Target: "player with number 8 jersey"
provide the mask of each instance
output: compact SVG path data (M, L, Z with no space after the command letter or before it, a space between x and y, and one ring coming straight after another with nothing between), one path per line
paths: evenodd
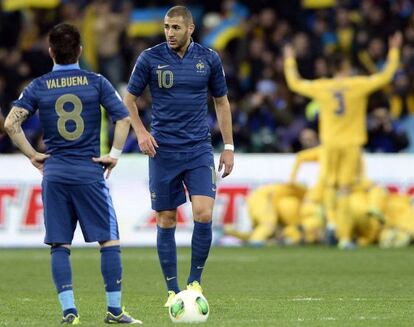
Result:
M18 147L43 174L42 193L46 234L44 242L51 246L51 271L63 313L62 324L78 324L80 320L75 303L72 285L72 274L69 257L72 240L78 221L86 242L98 242L101 247L101 270L104 281L107 301L106 323L120 323L137 324L142 323L125 312L121 304L121 290L122 270L118 224L112 200L104 180L104 171L108 179L111 170L116 166L130 128L130 118L121 98L107 79L100 75L80 69L78 62L82 49L80 41L80 34L76 27L68 24L58 24L49 33L49 53L54 62L53 71L32 81L24 90L18 100L14 101L13 106L5 122L5 128L12 140ZM39 153L31 146L21 129L21 125L27 117L39 111L40 121L43 128L47 154ZM101 105L105 108L115 125L113 144L109 155L100 156Z
M113 121L117 121L128 116L127 112L115 90L104 76L81 69L78 64L63 65L55 64L52 71L32 81L24 90L19 99L14 102L12 106L24 108L32 114L39 110L39 117L44 130L44 142L51 157L46 161L44 169L44 179L53 182L63 182L69 184L85 184L99 180L103 180L102 166L92 161L92 157L100 157L100 127L101 117L100 104L106 109ZM77 169L66 169L70 165Z

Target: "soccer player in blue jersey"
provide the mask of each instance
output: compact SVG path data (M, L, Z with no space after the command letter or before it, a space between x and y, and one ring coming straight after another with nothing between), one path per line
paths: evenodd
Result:
M168 290L167 308L171 303L174 297L180 290L177 279L177 265L175 235L177 207L186 201L184 184L191 198L194 223L194 227L191 244L192 251L190 272L187 282L187 288L201 292L201 275L207 259L212 239L212 214L216 190L216 175L207 117L208 90L212 94L225 148L219 160L219 172L224 168L223 178L232 172L234 161L234 152L230 106L227 96L227 88L221 60L216 52L192 41L191 36L195 28L191 12L184 6L176 6L169 9L164 19L165 42L143 51L138 58L130 79L124 101L130 113L132 125L135 131L141 152L149 156L149 184L152 207L156 211L157 225L157 247L159 259ZM146 130L137 113L136 101L142 94L148 84L152 97L152 115L151 134Z
M34 80L25 88L18 100L15 101L5 123L6 131L17 146L43 174L42 193L44 208L44 219L46 230L45 243L51 245L51 271L63 312L62 324L79 324L79 317L74 300L70 259L70 247L78 220L86 242L99 242L101 249L101 269L106 290L107 306L106 323L116 323L137 324L142 323L125 312L121 305L121 290L122 270L117 220L110 195L104 181L104 171L107 178L116 165L130 128L130 118L121 98L109 82L103 76L80 69L78 60L81 53L80 34L74 26L67 24L61 24L54 27L49 34L49 52L54 62L53 71ZM47 147L47 154L36 152L26 138L21 128L21 124L38 109L44 133L44 140ZM100 137L101 105L105 108L115 123L113 146L109 155L100 157Z

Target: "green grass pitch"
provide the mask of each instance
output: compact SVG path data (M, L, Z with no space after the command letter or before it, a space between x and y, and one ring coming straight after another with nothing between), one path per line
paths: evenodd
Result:
M205 326L348 326L414 326L414 252L412 248L389 250L370 248L347 252L325 247L267 248L212 248L203 280L203 286L210 305L210 317ZM48 248L40 249L0 249L0 326L58 326L61 316L60 309L51 279ZM144 326L173 326L163 305L166 295L155 248L129 248L122 251L124 271L123 286L123 301L130 313L144 321ZM104 326L105 298L100 270L100 258L98 249L75 249L72 253L73 280L77 306L80 312L82 326ZM178 252L180 283L183 288L189 269L190 251L186 248L179 248Z

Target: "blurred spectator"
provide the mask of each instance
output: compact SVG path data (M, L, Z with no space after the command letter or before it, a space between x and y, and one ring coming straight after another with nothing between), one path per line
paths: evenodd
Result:
M338 48L341 52L351 55L352 47L353 40L355 35L355 28L352 24L351 19L351 15L350 11L343 7L337 9L335 18L336 20L336 33Z
M112 0L96 0L95 5L96 14L95 23L95 32L98 61L98 70L103 75L116 87L120 85L123 75L124 64L121 56L120 47L120 35L126 27L127 19L125 16L112 11Z
M313 129L309 128L303 128L300 133L299 136L293 145L294 149L295 153L296 152L308 149L313 148L319 145L319 141L317 132Z
M368 142L366 146L366 149L371 152L383 152L388 153L399 152L408 146L409 142L406 133L398 130L396 123L392 121L391 116L387 108L380 107L375 109L369 114L368 127Z
M390 112L393 119L397 119L405 117L406 115L410 115L414 114L414 96L412 87L410 79L408 75L404 72L399 72L396 76L393 83L393 90L392 94L390 98Z
M385 59L387 38L394 31L398 29L404 32L404 44L402 50L401 66L391 86L371 97L368 110L373 111L369 118L371 128L378 120L376 108L389 107L394 132L407 131L409 138L414 141L414 135L411 131L414 121L414 3L410 0L376 1L371 0L351 1L347 0L322 2L316 0L296 1L281 1L261 0L256 2L231 0L210 0L201 6L196 0L177 1L173 4L184 4L201 11L194 36L195 42L202 42L207 34L225 22L237 19L237 24L215 38L226 75L233 115L234 139L237 151L256 152L287 152L298 151L316 140L319 105L290 92L285 85L281 50L286 42L291 42L297 52L299 72L307 79L331 77L329 64L339 51L347 57L355 74L373 73L381 70ZM164 40L163 29L148 36L133 36L127 33L133 9L153 8L155 12L160 13L159 22L162 26L165 1L157 0L150 1L74 0L64 1L54 9L25 9L9 12L0 11L0 105L3 115L7 115L11 102L18 97L21 89L30 80L50 70L52 65L48 55L47 32L56 22L66 21L76 25L81 29L84 42L82 64L103 74L122 91L137 57L143 50ZM384 132L379 133L373 128L368 148L373 151L397 151L402 148L403 143L384 146ZM213 146L219 149L222 145L214 110L210 106L208 116ZM139 106L145 125L149 126L151 118L151 99L147 98ZM37 142L41 133L34 120L30 122L31 141L35 146L42 147ZM134 136L131 132L125 147L125 152L139 152ZM15 150L5 135L0 141L0 152L10 152ZM111 138L112 126L108 123L104 134ZM414 145L407 148L414 152ZM388 133L386 140L392 139Z

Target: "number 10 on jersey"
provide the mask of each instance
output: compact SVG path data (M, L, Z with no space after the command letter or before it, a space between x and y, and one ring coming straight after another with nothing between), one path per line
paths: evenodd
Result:
M158 84L159 88L171 88L173 85L173 72L169 70L156 70L157 75L158 79Z

